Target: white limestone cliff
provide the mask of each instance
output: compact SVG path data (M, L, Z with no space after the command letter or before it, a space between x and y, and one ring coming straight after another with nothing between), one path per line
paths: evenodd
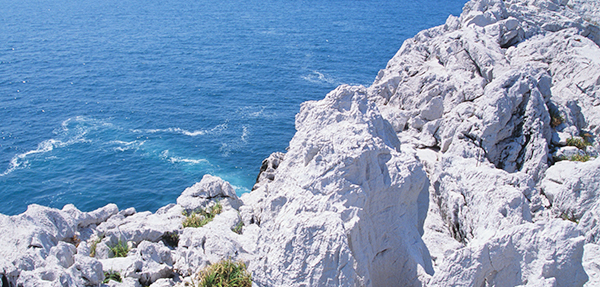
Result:
M256 286L600 286L600 277L600 111L600 1L564 0L473 0L467 3L460 17L450 16L444 25L426 30L407 40L370 87L341 85L322 100L304 103L296 118L296 133L286 154L275 153L263 162L254 190L238 199L229 183L209 175L182 193L175 203L151 213L119 208L112 204L92 212L81 212L70 204L60 210L33 205L22 215L0 217L0 275L3 286L98 286L104 278L103 271L116 270L124 277L122 284L111 281L105 286L171 286L188 282L199 269L225 258L246 261ZM201 228L183 227L184 213L213 205L219 199L224 211ZM132 247L126 257L113 258L109 247L121 241Z

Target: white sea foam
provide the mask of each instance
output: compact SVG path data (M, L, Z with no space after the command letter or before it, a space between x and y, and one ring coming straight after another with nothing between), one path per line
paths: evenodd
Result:
M236 192L236 193L240 194L245 193L247 193L251 191L249 188L241 186L233 185L232 186Z
M180 134L193 137L208 134L215 133L223 130L227 128L227 122L222 124L218 125L213 128L209 130L203 130L189 131L185 129L179 128L154 129L134 129L130 132L137 133L147 133L151 134L160 133L171 133Z
M242 132L241 139L243 142L247 142L247 138L250 134L249 130L248 132L248 128L247 126L243 126L242 129L243 129Z
M33 155L39 154L43 154L51 151L57 148L63 147L74 143L81 142L86 141L81 139L76 139L69 141L65 142L58 140L54 139L50 139L39 143L36 149L32 150L19 154L15 155L11 160L8 167L0 176L4 176L9 174L17 169L26 168L29 164L27 158Z
M190 159L178 157L170 157L169 160L172 163L176 163L180 162L192 164L208 164L209 162L208 160L204 159Z
M29 164L28 158L36 155L43 154L53 151L56 148L60 148L77 143L92 142L84 136L89 133L90 130L95 130L101 127L111 126L111 124L94 119L87 118L82 116L69 118L62 122L60 128L53 130L57 137L40 142L35 149L15 155L10 161L9 166L0 176L4 176L9 174L18 169L26 168Z
M330 76L317 71L312 71L311 73L305 76L302 76L302 78L310 82L320 84L326 84L339 85L340 83L332 77Z
M135 140L130 142L127 142L118 140L114 140L109 142L109 144L113 144L118 146L112 148L116 151L121 151L121 152L133 149L137 150L141 146L147 141L139 141Z
M175 156L172 156L169 151L170 150L163 150L165 151L161 152L160 157L161 158L168 161L172 163L181 163L194 164L192 165L199 164L210 164L208 160L204 159L192 159Z

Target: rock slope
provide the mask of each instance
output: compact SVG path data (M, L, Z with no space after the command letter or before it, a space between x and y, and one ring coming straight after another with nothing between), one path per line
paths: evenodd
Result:
M168 205L154 213L123 209L110 205L92 212L81 212L70 204L59 210L33 205L22 215L0 217L0 275L3 286L168 286L189 284L201 268L227 258L246 262L256 286L600 286L600 143L600 1L566 0L473 0L467 3L460 17L450 16L444 25L426 30L407 40L370 87L342 85L321 100L304 103L296 118L296 133L286 153L275 153L263 162L254 190L238 199L228 183L209 175L183 192L175 204ZM217 199L223 210L211 222L199 228L182 226L187 214L215 205ZM103 283L104 272L119 271L124 281ZM114 245L125 243L130 247L126 257L115 257Z

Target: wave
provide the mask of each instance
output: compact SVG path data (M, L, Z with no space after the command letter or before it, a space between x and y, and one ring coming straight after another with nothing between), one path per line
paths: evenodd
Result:
M29 161L26 159L30 156L38 154L43 154L51 151L57 148L64 147L76 143L86 142L88 140L80 139L75 139L65 142L58 140L54 139L50 139L39 143L36 149L32 150L19 154L15 155L9 162L9 166L0 176L5 176L20 168L25 168L29 165Z
M305 76L302 76L302 79L306 80L310 82L320 84L326 84L337 85L341 84L334 78L330 76L317 71L312 71L311 73Z
M134 129L130 132L137 133L148 133L152 134L159 133L171 133L180 134L193 137L207 134L211 134L219 132L225 130L228 126L228 122L221 124L209 130L204 130L190 131L180 128L153 129Z
M164 150L160 155L161 158L167 160L172 163L181 163L194 164L192 165L199 164L210 164L209 160L203 159L192 159L175 156L171 156L169 150Z
M125 151L130 150L132 149L137 150L147 141L138 141L136 140L129 142L118 140L114 140L107 143L109 144L118 145L115 147L113 147L113 150L122 152Z
M111 126L111 124L101 121L81 116L76 116L78 117L69 118L61 123L60 128L55 129L53 132L56 136L56 138L47 139L39 143L36 148L16 155L10 160L8 167L0 176L5 176L20 168L26 168L29 164L29 157L50 152L57 148L62 148L77 143L92 142L85 137L91 130L96 130L102 127Z
M236 193L240 194L247 193L251 191L249 188L243 186L233 185L232 186L236 192Z
M243 142L247 142L247 138L250 134L250 132L248 130L247 126L243 126L242 128L242 132L241 139Z

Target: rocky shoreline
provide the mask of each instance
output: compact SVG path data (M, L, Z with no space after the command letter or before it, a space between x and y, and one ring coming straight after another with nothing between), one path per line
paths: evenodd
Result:
M600 286L600 46L600 1L564 0L472 0L466 4L460 17L450 16L444 25L425 30L407 40L370 87L341 85L322 100L304 103L296 117L296 133L286 153L275 153L263 162L254 190L238 198L229 183L209 175L183 192L176 202L153 213L122 209L112 204L91 212L82 212L70 204L60 210L31 204L25 213L14 216L0 215L0 275L3 286L186 286L200 269L226 258L245 262L256 286ZM195 212L217 205L221 211L201 227L184 227L183 221ZM123 280L103 283L105 272L118 271ZM120 245L127 256L115 257Z

